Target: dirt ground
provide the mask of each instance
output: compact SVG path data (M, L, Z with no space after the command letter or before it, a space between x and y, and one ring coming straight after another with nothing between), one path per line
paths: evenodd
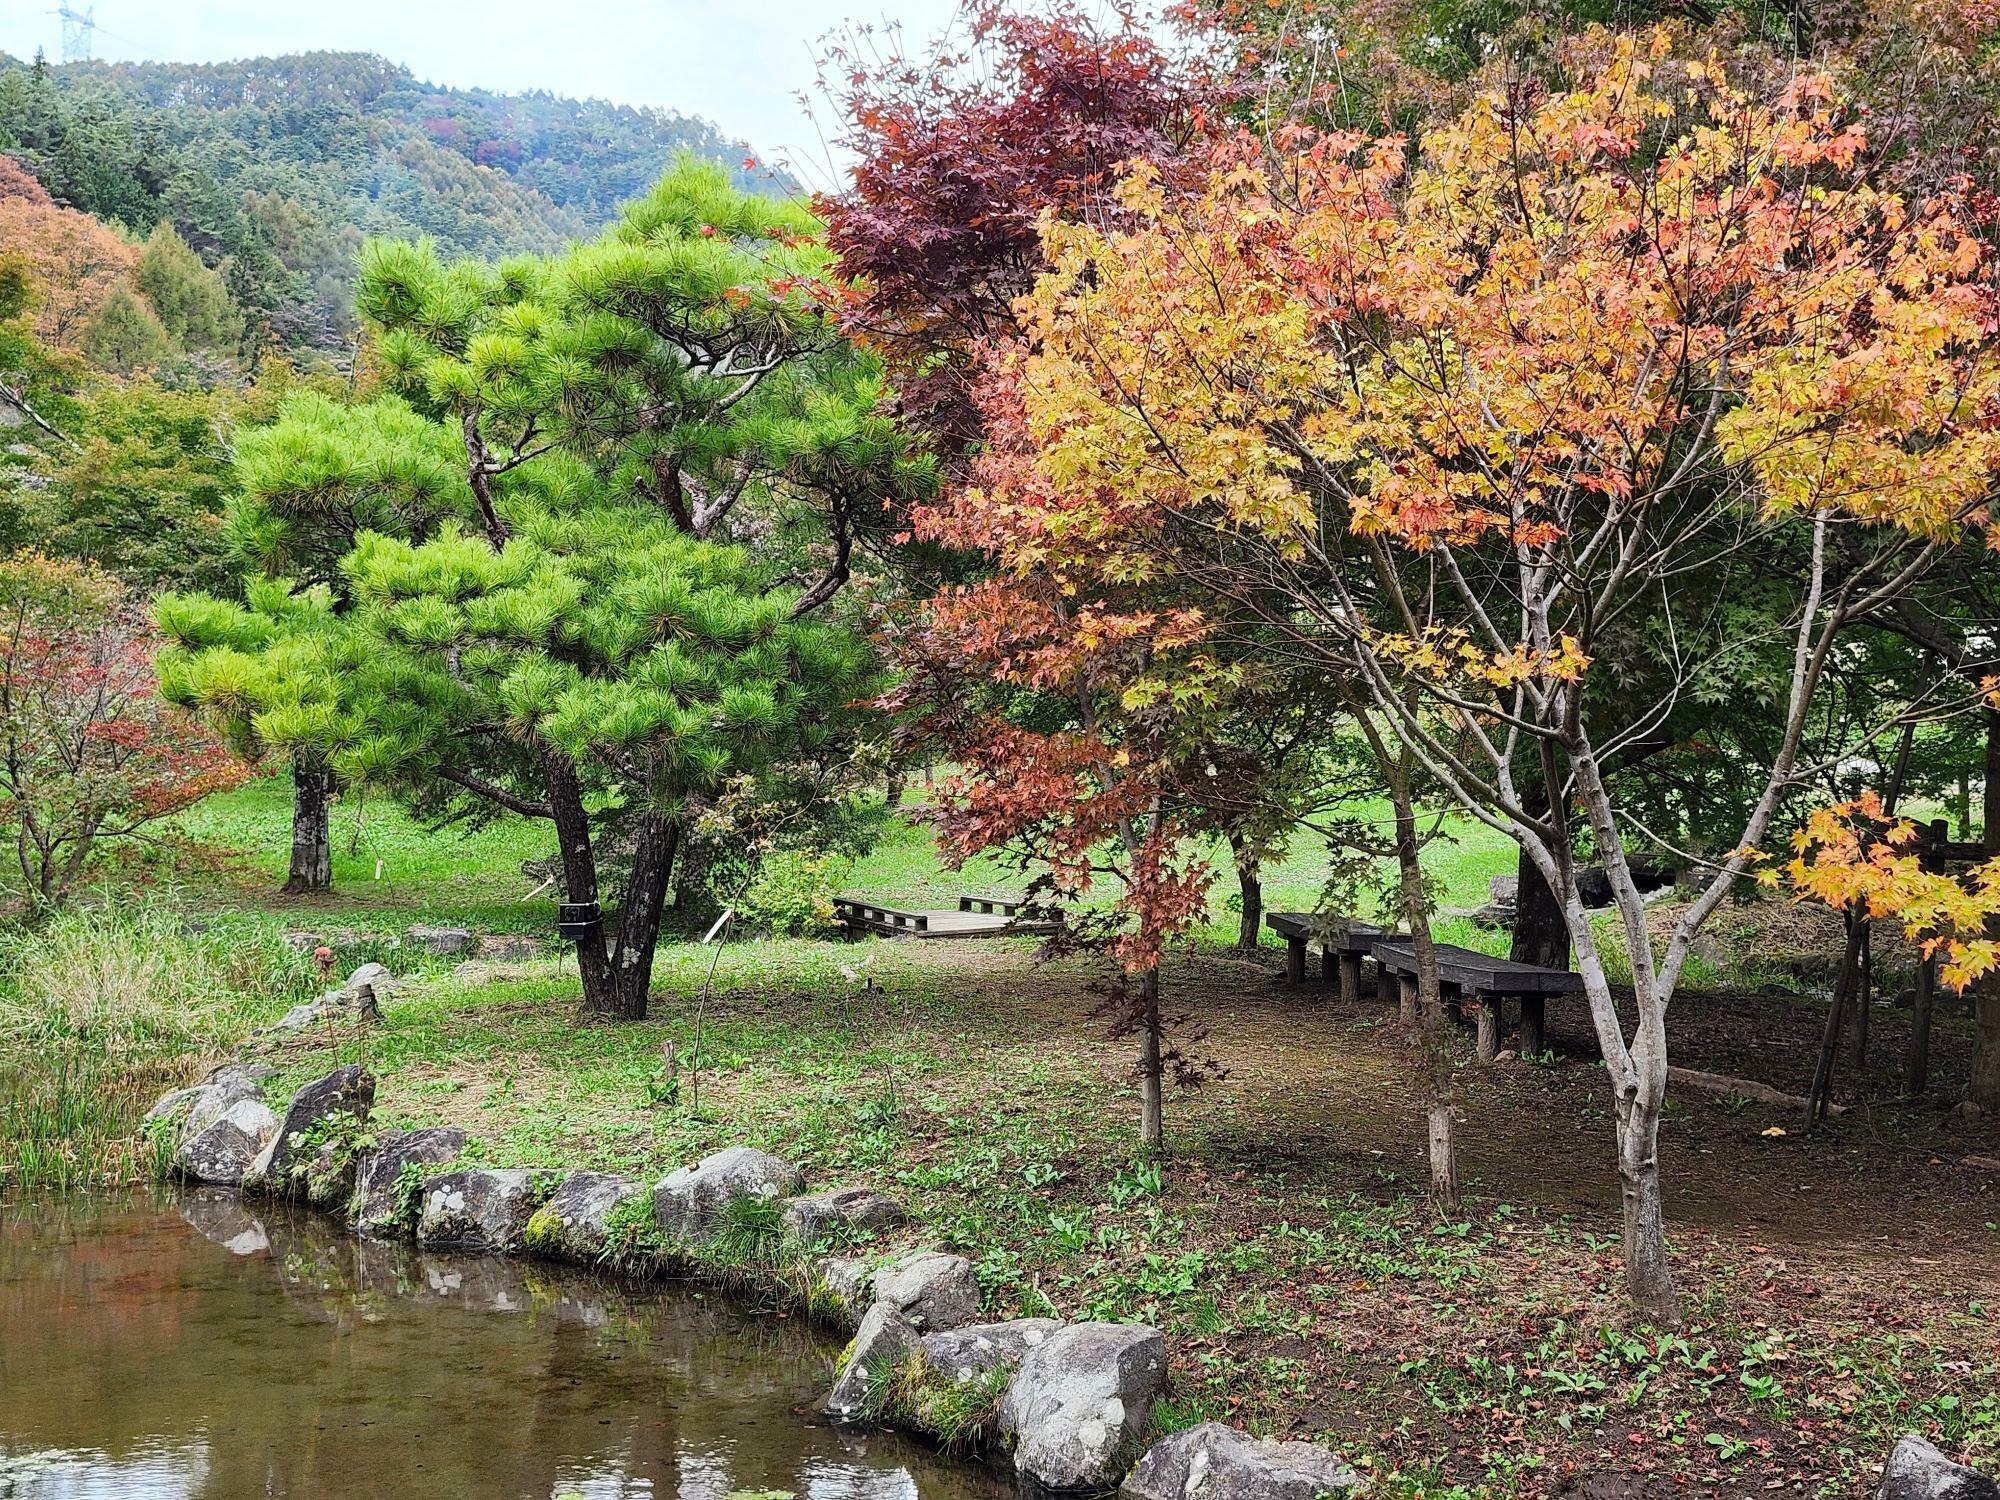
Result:
M1223 1334L1235 1364L1298 1356L1316 1371L1297 1402L1244 1402L1284 1432L1339 1434L1435 1468L1439 1481L1495 1480L1495 1444L1516 1444L1529 1467L1496 1487L1531 1494L1859 1494L1889 1429L1923 1428L1960 1452L1990 1444L1995 1335L1984 1308L2000 1294L1994 1247L2000 1176L1961 1162L2000 1154L2000 1128L1956 1111L1972 1043L1969 1019L1946 1006L1935 1022L1930 1096L1900 1102L1909 1013L1877 1004L1866 1068L1843 1055L1835 1095L1849 1110L1812 1132L1796 1110L1674 1089L1660 1140L1675 1261L1697 1346L1705 1334L1720 1355L1720 1382L1674 1370L1607 1382L1607 1412L1548 1431L1549 1392L1518 1396L1483 1371L1510 1360L1530 1385L1553 1333L1575 1340L1571 1365L1628 1322L1620 1303L1610 1097L1582 998L1551 1001L1547 1028L1555 1062L1479 1065L1466 1038L1455 1074L1461 1172L1470 1214L1485 1235L1479 1296L1360 1282L1306 1288L1315 1319L1303 1338ZM1326 987L1289 988L1277 960L1190 959L1170 975L1166 995L1225 1073L1220 1082L1170 1101L1170 1123L1220 1224L1249 1239L1315 1196L1363 1195L1391 1204L1422 1188L1422 1118L1413 1059L1389 1013L1371 997L1345 1005ZM1692 993L1677 1001L1671 1023L1675 1063L1803 1093L1812 1076L1826 1007L1794 993ZM1072 978L1030 969L1002 974L967 946L923 945L922 959L1006 990L1010 1026L1033 1025L1044 1047L1096 1056L1109 1079L1123 1073L1125 1051L1078 1017ZM1934 1362L1919 1378L1905 1346ZM1777 1380L1783 1395L1759 1397L1759 1380Z

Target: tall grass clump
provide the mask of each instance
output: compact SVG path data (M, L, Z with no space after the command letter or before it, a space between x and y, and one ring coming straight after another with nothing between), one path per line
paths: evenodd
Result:
M192 1080L252 1028L269 1021L312 989L311 961L285 945L277 925L251 917L221 917L197 926L168 908L125 901L60 912L29 928L0 935L0 1185L69 1188L141 1175L152 1165L137 1132L142 1114L162 1094Z

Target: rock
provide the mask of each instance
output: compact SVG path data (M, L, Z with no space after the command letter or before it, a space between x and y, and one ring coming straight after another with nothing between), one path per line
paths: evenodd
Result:
M1576 884L1579 897L1586 908L1599 908L1609 906L1614 902L1610 878L1607 870L1602 865L1587 865L1578 868L1575 873Z
M1220 1423L1210 1422L1169 1435L1149 1449L1118 1492L1122 1500L1283 1500L1303 1500L1348 1495L1364 1483L1355 1470L1330 1450L1307 1442L1258 1439Z
M297 1178L302 1195L311 1206L326 1212L344 1212L352 1200L357 1179L358 1157L350 1141L342 1139L328 1139L319 1144Z
M820 1281L825 1290L846 1312L850 1319L859 1317L867 1309L874 1272L869 1260L857 1257L831 1257L819 1261Z
M877 1303L863 1318L835 1384L825 1403L826 1413L839 1420L855 1420L880 1407L890 1383L919 1346L919 1332L889 1304Z
M245 1208L239 1195L225 1188L201 1187L183 1196L178 1206L183 1219L205 1238L224 1247L233 1255L244 1256L261 1253L269 1248L269 1239L263 1225Z
M980 1295L977 1280L969 1261L960 1256L933 1251L913 1251L875 1274L872 1290L877 1303L888 1303L920 1330L955 1329L971 1322L978 1314Z
M1016 1467L1026 1477L1051 1489L1103 1488L1118 1482L1136 1453L1150 1420L1152 1404L1165 1379L1165 1343L1157 1330L1141 1325L1084 1323L1063 1327L1026 1354L1001 1403L999 1423L1003 1437L1012 1445Z
M790 1198L784 1209L786 1230L798 1241L808 1245L819 1244L845 1232L882 1230L905 1224L909 1216L898 1201L869 1188L853 1187Z
M143 1119L146 1126L179 1118L183 1136L198 1133L214 1123L232 1105L244 1098L261 1099L262 1084L278 1071L267 1065L247 1065L240 1063L225 1063L212 1070L201 1082L188 1088L172 1091L157 1102Z
M591 1171L576 1171L568 1175L545 1205L538 1210L526 1228L525 1245L532 1254L591 1264L604 1259L608 1244L610 1215L622 1204L645 1192L643 1184L625 1177Z
M467 928L419 924L409 927L406 938L412 945L434 954L450 956L466 953L474 949L475 935Z
M393 983L394 977L390 970L379 962L369 962L361 965L349 975L342 988L349 991L355 991L365 986L378 989L386 988Z
M1982 1473L1953 1461L1922 1437L1912 1433L1897 1440L1884 1466L1882 1479L1874 1494L1874 1500L2000 1500L2000 1486Z
M794 1194L804 1182L798 1168L783 1160L749 1147L731 1147L704 1158L695 1166L675 1169L654 1188L655 1215L668 1236L696 1244L711 1242L723 1227L725 1208L736 1197L771 1200Z
M1000 1370L1015 1371L1029 1350L1039 1346L1064 1325L1053 1319L1023 1319L997 1323L980 1324L923 1335L921 1346L926 1370L954 1384L963 1384Z
M289 1102L277 1133L244 1175L243 1186L246 1191L262 1191L284 1196L303 1193L308 1168L318 1163L323 1176L340 1172L339 1159L352 1153L351 1137L366 1121L374 1098L375 1078L359 1065L346 1065L299 1089ZM345 1120L350 1138L345 1153L333 1137ZM321 1159L320 1146L333 1145L335 1149Z
M450 1127L434 1127L379 1136L375 1149L365 1154L358 1163L352 1220L358 1233L367 1238L407 1238L414 1233L420 1205L413 1207L397 1184L406 1166L420 1169L444 1165L458 1156L468 1140L465 1131Z
M1513 906L1518 903L1519 875L1504 874L1489 876L1489 903L1498 906Z
M535 959L541 951L541 944L534 938L523 936L489 935L478 938L473 954L478 959L494 962L520 962Z
M468 1251L495 1254L515 1254L521 1252L528 1223L550 1195L549 1174L523 1169L468 1169L445 1174L425 1181L416 1241L423 1249Z
M235 1186L278 1131L279 1118L258 1099L244 1097L228 1105L214 1121L197 1130L192 1119L174 1158L177 1172L195 1181Z

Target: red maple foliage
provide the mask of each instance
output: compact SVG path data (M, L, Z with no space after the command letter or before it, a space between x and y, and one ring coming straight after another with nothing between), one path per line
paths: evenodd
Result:
M0 823L8 824L26 897L36 905L61 902L102 843L136 836L149 825L243 780L248 772L198 721L163 702L154 690L153 638L142 611L110 575L84 564L26 551L0 563Z
M1136 158L1164 161L1177 155L1189 124L1185 73L1124 4L1102 7L1065 0L1031 13L991 0L970 0L963 12L964 46L942 41L921 57L872 57L858 37L831 49L822 63L822 84L847 122L842 142L857 158L847 189L817 203L842 273L857 282L845 314L848 331L879 351L897 378L901 413L933 437L946 459L962 456L983 431L975 395L986 350L1018 333L1011 307L1043 267L1037 224L1044 211L1071 218L1109 211L1120 166Z
M0 200L19 199L38 206L48 206L53 202L37 178L16 158L0 153Z

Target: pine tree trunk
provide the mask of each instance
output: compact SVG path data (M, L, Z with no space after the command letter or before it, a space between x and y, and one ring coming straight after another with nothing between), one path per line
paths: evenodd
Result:
M1139 1088L1141 1109L1140 1144L1142 1152L1153 1155L1164 1153L1162 1027L1159 971L1156 966L1140 976L1141 1002L1139 1020L1140 1044Z
M622 905L613 962L616 1018L623 1020L644 1020L648 1012L651 972L681 833L679 821L656 812L647 812L639 822L630 881Z
M563 868L567 901L571 904L590 904L599 900L598 883L588 817L574 766L558 751L549 748L543 752L544 775ZM619 1014L614 975L607 951L602 927L599 923L575 939L586 1014L613 1017Z
M1620 1100L1617 1118L1617 1137L1622 1206L1622 1236L1628 1294L1637 1311L1661 1327L1674 1328L1680 1324L1679 1301L1666 1251L1663 1202L1657 1150L1661 1100L1642 1089L1636 1097ZM1663 1096L1663 1086L1652 1092Z
M331 773L322 767L314 767L295 757L291 766L294 785L293 829L289 874L282 891L289 894L329 891L332 885L329 797L331 790Z

